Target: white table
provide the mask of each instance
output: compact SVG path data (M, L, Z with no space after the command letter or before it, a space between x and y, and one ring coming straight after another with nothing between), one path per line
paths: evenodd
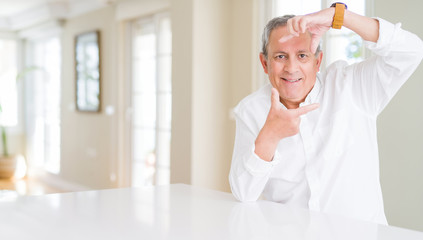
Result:
M166 186L143 188L129 188L21 197L9 200L5 198L0 201L0 239L38 239L42 240L59 239L187 239L284 239L291 240L304 239L341 240L350 239L358 240L395 239L406 240L423 239L423 233L399 228L386 226L294 208L267 201L260 201L253 203L241 203L236 201L231 194L194 187L187 185L178 184Z

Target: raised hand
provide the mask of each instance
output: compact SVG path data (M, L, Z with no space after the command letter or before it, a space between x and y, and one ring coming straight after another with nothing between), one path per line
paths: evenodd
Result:
M272 129L273 134L275 138L279 140L296 134L299 132L300 116L318 108L320 104L313 104L297 108L298 109L287 109L283 108L280 102L279 95L278 91L274 88L272 88L271 102L271 106L265 125Z
M315 53L319 44L321 37L331 28L334 12L334 8L328 8L318 12L300 16L297 16L288 20L287 25L288 31L294 36L299 36L300 33L304 33L308 30L312 35L312 40L310 50Z
M271 103L271 107L265 123L258 136L255 143L255 153L262 159L268 161L272 161L273 157L276 147L278 143L281 139L295 135L299 132L300 116L318 108L320 104L313 104L297 108L298 109L284 109L281 104L279 99L279 95L278 91L274 88L272 88Z

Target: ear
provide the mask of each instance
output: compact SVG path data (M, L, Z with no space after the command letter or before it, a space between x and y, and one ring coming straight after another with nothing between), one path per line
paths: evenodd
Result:
M260 61L262 65L263 69L266 74L268 74L268 65L267 60L263 53L260 53Z
M316 58L316 66L318 71L320 70L320 66L322 62L323 57L323 53L321 50Z

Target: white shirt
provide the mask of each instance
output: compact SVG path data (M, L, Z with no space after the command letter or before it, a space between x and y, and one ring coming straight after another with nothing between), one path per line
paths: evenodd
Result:
M300 106L316 103L321 103L319 108L302 116L298 134L281 140L278 145L272 162L267 162L259 158L254 152L255 140L265 121L271 105L271 84L267 85L242 100L235 109L236 123L236 135L231 169L229 178L233 195L241 201L256 201L262 194L268 200L307 208L318 211L343 215L369 221L386 224L381 187L379 177L379 163L376 121L378 115L418 66L423 56L423 42L415 35L402 29L400 24L393 24L378 18L380 27L378 43L365 42L366 46L376 55L358 64L348 65L342 61L336 62L327 68L326 72L319 73L314 87Z

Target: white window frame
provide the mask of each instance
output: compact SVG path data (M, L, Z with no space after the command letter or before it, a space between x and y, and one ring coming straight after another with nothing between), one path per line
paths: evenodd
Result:
M132 170L133 148L137 146L133 146L132 137L133 127L132 118L134 111L132 107L132 58L132 33L131 31L133 22L154 21L156 26L157 26L160 18L167 17L171 19L168 9L163 9L156 13L140 17L131 21L126 23L125 27L126 29L126 41L125 58L127 62L125 72L126 72L125 77L127 79L125 85L125 104L126 108L125 115L125 142L126 142L124 151L125 151L126 160L124 162L124 166L122 166L125 177L122 178L122 185L128 186L132 186ZM157 149L160 144L158 143L159 139L157 136L160 130L157 122L159 118L159 103L158 91L156 88L156 125L155 130L156 136L156 140L155 144L156 148L156 160L159 155L161 151L157 152ZM156 87L159 79L160 70L156 67ZM155 182L157 185L157 160L156 163L156 167ZM159 38L156 38L156 46L158 46ZM158 62L158 53L156 53L156 62ZM169 170L170 172L170 165Z
M24 104L24 88L23 79L16 83L17 105L17 123L12 126L7 126L7 131L9 135L18 135L23 134L24 130L24 112L23 108ZM22 42L15 33L7 32L0 32L0 39L12 40L16 41L16 61L17 75L22 69L22 48L23 44ZM23 146L17 146L20 150ZM10 150L11 145L8 149Z
M33 62L34 57L33 53L34 49L31 45L37 42L44 41L48 39L57 38L60 43L60 59L62 59L62 51L63 47L62 40L62 21L51 21L37 27L29 29L19 32L20 38L24 39L25 51L25 65L29 67L36 65ZM45 161L40 165L40 163L32 161L31 138L27 132L26 141L27 141L28 167L29 175L34 176L32 175L42 176L46 174L52 174L51 176L55 175L60 174L60 167L57 172L51 171L48 168ZM29 86L33 84L26 81L25 88L26 96L25 103L26 107L25 112L25 117L32 113L30 113L28 107L33 96L29 93L34 90ZM61 85L62 73L62 68L60 65L60 75L59 80ZM31 123L26 120L26 129L29 129ZM61 135L61 124L60 113L59 118L59 130ZM59 166L60 166L61 156L61 147L59 150ZM36 74L37 71L43 71L41 69L28 74L29 77L32 73ZM46 139L44 139L43 146L46 144ZM59 101L59 107L60 109L61 105ZM60 88L59 86L61 92L61 86ZM59 110L59 114L61 110ZM60 99L61 102L61 96Z

